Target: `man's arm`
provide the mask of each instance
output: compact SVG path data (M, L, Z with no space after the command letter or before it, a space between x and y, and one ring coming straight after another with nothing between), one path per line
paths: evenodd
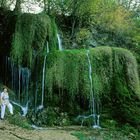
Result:
M0 95L0 105L2 105L3 101L3 91Z

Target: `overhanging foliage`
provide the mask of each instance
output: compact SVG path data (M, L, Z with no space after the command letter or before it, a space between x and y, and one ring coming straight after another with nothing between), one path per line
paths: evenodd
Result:
M137 68L137 64L135 58L132 53L125 49L119 48L99 47L94 49L90 49L90 58L92 66L93 91L96 99L101 101L104 109L108 108L112 108L112 115L117 118L127 122L134 123L136 118L139 118L140 113L140 109L135 110L139 105L137 104L140 98L140 86L138 76ZM60 52L58 51L54 53L49 55L47 65L46 84L46 88L48 92L47 98L55 98L56 94L55 93L56 90L60 92L59 98L64 98L68 95L68 101L72 103L72 104L77 101L76 98L82 96L85 100L89 100L90 96L90 90L89 69L87 55L87 50L68 50ZM139 116L131 117L131 114L135 113ZM114 111L113 108L117 108ZM138 120L137 123L140 123ZM116 110L118 111L116 114ZM119 110L121 113L120 115Z

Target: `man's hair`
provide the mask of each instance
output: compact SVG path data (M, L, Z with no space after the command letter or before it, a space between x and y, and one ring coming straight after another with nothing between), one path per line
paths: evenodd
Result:
M8 90L7 86L3 86L3 90L6 89Z

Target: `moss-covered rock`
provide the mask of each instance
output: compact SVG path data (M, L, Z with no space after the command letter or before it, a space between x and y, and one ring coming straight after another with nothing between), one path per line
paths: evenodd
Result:
M137 68L137 64L134 56L128 51L124 49L120 49L117 48L113 49L113 56L114 54L113 63L114 67L113 74L114 72L113 79L114 83L112 86L112 93L111 97L113 102L113 108L115 111L113 112L113 116L115 116L115 117L123 122L127 122L135 124L139 124L139 122L140 116L138 115L140 112L139 105L140 107L140 101L139 103L140 95L140 90L139 86L140 86Z
M31 69L31 76L30 89L33 89L31 93L30 92L32 102L35 102L35 106L39 104L41 99L42 77L42 73L44 57L46 54L46 45L48 41L50 52L47 57L46 65L45 96L45 106L58 107L62 109L61 112L67 112L71 115L83 114L83 112L87 112L89 110L90 94L91 89L89 75L89 64L87 54L87 50L73 50L57 51L57 36L56 32L57 30L55 20L42 13L40 14L16 14L10 11L4 11L1 9L3 13L0 13L1 20L0 23L0 38L1 36L0 45L0 51L2 55L4 50L8 57L10 52L12 58L16 63L22 67L27 67ZM98 47L90 50L89 57L91 62L92 68L93 93L95 97L97 102L102 105L100 112L109 116L113 117L122 122L128 122L136 125L140 125L140 86L137 69L137 64L135 59L131 52L127 50L119 48L102 47ZM5 65L5 61L1 60L1 65ZM35 95L36 90L36 86L38 89L38 95ZM1 73L2 77L5 70L4 68ZM10 29L10 23L12 23L12 29ZM8 40L4 39L8 37ZM11 80L9 75L9 81ZM3 23L7 23L6 25ZM8 45L8 49L6 48Z
M103 47L99 47L94 49L90 49L90 57L92 68L93 91L95 96L97 100L101 102L102 106L102 112L109 111L108 113L113 117L123 122L128 122L134 124L140 124L140 103L139 105L140 99L140 87L138 74L137 69L137 64L135 58L131 52L125 49L117 48ZM70 113L75 112L78 108L78 104L80 104L79 107L86 110L88 109L88 102L90 98L90 89L89 70L87 54L87 50L68 50L60 52L58 51L54 53L50 53L47 59L46 82L46 88L48 92L46 96L48 99L48 103L53 101L58 105L63 104L63 107L67 109ZM57 98L57 102L54 101L55 98Z
M26 66L31 67L33 59L34 59L33 56L36 52L37 55L43 55L45 51L44 51L46 47L47 41L49 42L49 46L50 50L54 50L57 49L56 46L57 42L56 31L57 31L55 22L53 21L55 20L50 18L50 17L43 13L39 14L29 14L25 13L23 14L18 14L17 17L15 28L15 32L13 36L12 44L11 55L14 61L18 64Z

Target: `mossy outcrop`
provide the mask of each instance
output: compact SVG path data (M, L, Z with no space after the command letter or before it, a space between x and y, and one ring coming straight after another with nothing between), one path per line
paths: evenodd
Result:
M73 50L57 51L57 28L54 20L43 13L39 14L19 14L9 11L3 11L4 14L1 13L2 20L0 20L1 33L0 34L0 52L2 55L4 50L4 58L0 62L1 66L5 65L1 70L0 78L6 83L11 80L12 75L7 72L11 72L7 67L5 61L5 52L7 57L11 56L12 60L16 63L16 68L15 75L19 75L18 68L21 67L28 67L31 71L31 76L29 85L31 102L32 106L40 105L42 85L42 70L44 66L43 62L44 62L46 54L47 44L49 45L50 52L47 56L46 62L45 85L45 92L44 107L58 107L63 112L68 112L68 115L76 116L80 114L89 113L90 91L89 66L87 50ZM123 122L127 122L136 125L140 125L140 86L137 68L137 64L135 58L131 52L125 49L109 47L98 47L90 50L89 57L92 67L92 72L93 92L97 102L100 104L100 114L108 114L112 117ZM15 83L22 83L21 79L16 77ZM19 85L18 84L16 86L20 92ZM4 24L5 20L7 24ZM8 85L11 85L10 81Z
M36 14L28 14L24 13L26 14L21 14L17 15L16 25L15 26L15 32L13 35L12 46L11 51L11 55L13 59L17 64L24 65L30 67L31 67L33 59L33 56L35 53L40 56L44 54L45 53L43 53L46 47L47 42L49 42L49 48L51 51L55 50L57 46L56 47L57 42L56 31L57 31L55 21L54 23L54 19L52 19L45 14L46 13Z
M90 57L92 68L93 91L96 98L102 105L102 113L109 109L110 110L109 114L118 120L135 124L140 124L140 108L139 110L140 104L140 87L137 69L137 64L135 58L131 52L125 49L120 48L102 47L98 47L94 49L90 49ZM88 107L88 102L87 102L90 98L90 90L89 69L87 55L87 50L66 50L62 52L58 51L54 53L50 53L47 59L46 81L46 85L47 93L46 97L53 101L53 99L58 98L59 103L62 104L65 102L66 108L72 112L72 106L76 113L76 107L78 104L86 110ZM58 102L55 103L58 104Z

